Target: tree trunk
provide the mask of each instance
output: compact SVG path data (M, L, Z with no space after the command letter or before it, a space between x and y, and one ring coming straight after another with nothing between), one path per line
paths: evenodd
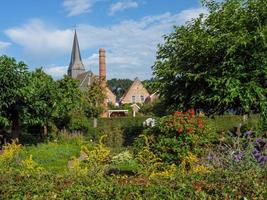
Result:
M44 130L44 136L45 138L48 134L47 127L47 125L44 125L43 129L44 128L43 132Z
M12 139L18 139L20 134L20 126L18 117L15 117L12 121L11 135Z
M97 128L97 118L93 118L93 128Z
M45 123L44 128L44 138L47 137L48 133L47 135L47 125Z

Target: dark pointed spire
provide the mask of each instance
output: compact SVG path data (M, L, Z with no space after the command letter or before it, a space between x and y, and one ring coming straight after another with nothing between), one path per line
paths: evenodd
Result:
M82 62L80 51L76 29L75 31L73 43L71 58L71 59L68 70L68 75L74 78L75 78L80 74L84 72L85 72L85 70L84 66Z

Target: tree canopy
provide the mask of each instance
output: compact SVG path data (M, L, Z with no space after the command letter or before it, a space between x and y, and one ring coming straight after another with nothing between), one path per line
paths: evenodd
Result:
M104 91L103 93L103 89L98 81L94 82L87 88L87 90L82 93L82 107L87 117L92 118L98 118L103 111L104 111L104 107L103 102L105 101L106 97Z
M122 97L123 95L131 85L133 82L132 80L128 79L118 79L112 78L114 79L108 80L108 85L111 89L112 91L117 97L118 98Z
M30 127L36 127L35 131L46 134L49 124L54 124L58 126L58 128L62 128L67 125L70 111L80 106L81 104L81 94L77 86L76 81L69 77L65 76L63 79L55 81L52 77L46 74L41 68L31 72L28 71L25 63L21 62L16 62L15 58L10 58L6 56L1 56L0 61L0 130L11 130L11 137L18 138L22 131L28 131Z
M20 115L18 114L22 112L22 106L24 103L22 98L22 90L28 83L29 79L29 75L26 64L22 62L17 63L14 58L10 58L6 56L1 56L0 59L0 127L12 126L12 132L14 137L18 137L18 128L20 119Z
M267 5L265 0L229 0L219 3L210 1L202 1L209 11L207 15L202 14L197 18L181 26L175 27L175 31L164 37L165 41L164 45L159 45L157 59L153 67L155 81L154 86L164 98L172 110L178 109L199 108L203 109L208 114L212 114L216 113L221 114L228 110L235 109L239 109L241 113L248 113L252 111L262 112L266 112L267 108L267 9Z

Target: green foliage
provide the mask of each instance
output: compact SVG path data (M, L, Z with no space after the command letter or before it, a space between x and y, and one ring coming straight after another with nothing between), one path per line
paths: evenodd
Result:
M87 135L92 129L91 121L87 118L83 110L79 109L77 109L70 111L68 114L69 120L67 125L66 126L67 130L71 132L73 132L77 131L84 134L85 135Z
M134 159L134 156L127 150L123 152L122 152L117 155L113 156L111 160L111 164L110 168L114 170L118 170L120 171L138 173L140 171L140 167L136 159Z
M131 85L133 82L132 80L128 79L112 79L107 81L108 85L111 89L112 91L116 96L118 98L122 97L123 95Z
M154 86L165 99L167 104L171 110L186 110L192 107L203 109L205 113L209 115L216 113L221 114L230 109L239 109L239 113L248 113L252 111L259 112L263 112L267 110L267 81L267 60L266 56L267 52L266 38L267 22L266 18L267 6L265 0L228 0L220 3L215 3L215 1L203 1L209 11L209 15L201 15L196 19L186 24L175 28L175 31L165 37L165 44L159 46L157 59L153 67L155 78Z
M150 80L146 80L142 81L142 82L144 86L147 90L149 93L149 94L153 94L153 93L157 92L157 89L153 88L154 79L152 77Z
M177 112L173 115L163 117L159 119L155 127L147 129L145 133L150 140L150 146L152 151L157 155L165 162L179 164L183 158L187 155L189 151L197 152L199 146L204 145L204 141L202 141L202 137L206 134L205 129L204 123L202 117L195 116L194 110L189 110L187 113ZM137 145L140 146L139 142L137 139Z
M67 126L69 119L69 112L76 108L80 105L80 92L75 81L69 77L65 76L63 79L56 81L52 79L52 77L44 73L42 69L37 69L33 72L27 72L27 66L22 62L17 63L15 59L4 56L0 56L0 75L1 79L0 82L1 87L0 102L0 130L11 128L12 138L19 138L22 132L26 133L24 136L30 133L36 136L47 136L48 132L51 131L51 127L56 126L60 129Z
M17 138L19 134L18 130L20 126L22 105L24 104L23 97L21 90L26 86L29 80L29 75L26 64L22 62L17 63L14 58L10 58L6 56L0 56L0 86L1 84L0 91L0 127L5 127L12 126L12 134L14 138Z
M92 83L84 93L83 91L82 98L82 107L87 117L92 118L98 118L100 115L104 110L104 106L103 104L106 97L100 84L101 83L95 82L93 84Z
M141 106L140 113L142 113L147 116L154 116L161 117L170 113L167 112L167 107L169 106L165 105L165 101L162 99L158 99L153 102L151 103L146 103Z
M99 127L95 130L98 132L98 137L95 137L95 140L97 140L99 136L103 134L107 135L107 137L105 141L105 144L109 147L114 147L114 149L119 149L122 147L131 145L135 139L136 138L142 133L143 129L142 123L148 118L146 117L135 117L137 118L129 117L124 117L122 118L112 118L104 119L106 118L99 119L98 126Z
M150 139L143 136L145 143L142 149L133 155L130 151L124 151L118 154L111 156L110 149L103 145L103 136L98 144L87 143L80 137L61 135L58 141L31 147L22 147L14 143L9 146L4 153L0 155L0 198L4 200L7 199L126 199L218 199L222 198L229 199L265 199L267 192L265 181L266 175L266 166L262 167L256 164L252 159L245 159L238 163L232 162L232 155L214 145L217 151L226 155L218 159L223 161L221 166L216 164L216 159L212 162L207 160L205 156L199 157L189 152L183 159L181 166L169 165L165 163L153 152L149 143ZM118 169L120 172L127 171L135 172L132 174L110 174L104 173L109 169ZM225 146L232 146L231 141ZM234 143L237 138L232 138ZM2 164L7 164L4 168ZM208 148L204 146L201 148Z
M57 95L54 103L56 104L55 110L54 121L58 128L62 129L68 125L70 118L71 113L75 110L79 109L81 102L81 93L77 86L77 81L68 76L64 76L63 79L58 80L56 81L57 87L56 93Z
M20 113L22 116L22 123L27 126L34 126L38 125L42 127L43 126L48 124L48 121L51 121L57 104L55 101L56 97L56 89L57 91L56 85L52 77L44 73L42 69L38 69L30 74L29 83L23 88L21 93L24 103L22 112Z
M24 148L22 152L21 151L21 156L22 160L27 159L28 155L32 155L33 160L39 164L39 166L43 168L48 171L56 173L63 173L67 172L67 167L68 161L72 156L76 156L79 154L80 150L82 144L80 142L78 138L68 138L66 139L60 139L56 141L58 142L51 142L40 144L36 146L31 146Z

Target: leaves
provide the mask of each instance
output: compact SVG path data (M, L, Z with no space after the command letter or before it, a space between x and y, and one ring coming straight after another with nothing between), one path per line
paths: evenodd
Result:
M216 113L221 114L225 111L231 109L238 109L243 113L254 111L257 112L262 112L267 109L266 105L260 103L267 100L267 56L266 34L267 26L267 20L266 16L267 8L265 1L261 0L254 1L250 0L246 1L242 0L228 0L218 4L214 1L206 0L203 4L208 7L209 13L207 16L202 15L198 18L182 26L175 27L174 32L164 37L166 43L159 46L156 62L153 67L153 71L155 80L154 86L164 98L170 110L182 109L186 110L192 107L203 109L208 115Z

